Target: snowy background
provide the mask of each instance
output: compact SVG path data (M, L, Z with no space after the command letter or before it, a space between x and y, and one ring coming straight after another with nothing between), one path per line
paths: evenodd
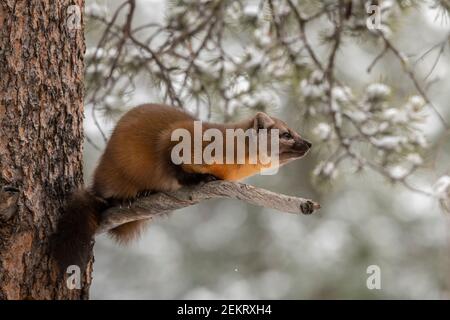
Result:
M254 207L230 200L208 202L175 212L154 222L140 240L128 247L119 246L106 236L98 236L95 247L95 260L91 299L298 299L327 298L333 299L376 298L450 298L449 216L443 213L436 199L406 189L369 170L356 171L350 166L342 166L330 182L319 187L314 183L313 171L323 159L321 144L316 142L310 155L281 169L276 176L259 176L248 179L249 183L278 192L312 198L321 203L322 209L314 216L297 216ZM382 60L370 74L365 71L377 53L364 51L359 43L348 42L337 54L338 75L356 90L381 80L395 86L395 100L404 100L411 95L411 86L392 56ZM420 6L403 15L392 36L396 44L415 61L427 50L450 35L450 23L436 18L438 13L430 8ZM428 92L446 120L450 118L450 60L448 53L440 58L432 76L437 79ZM302 131L302 117L280 91L277 106L269 113L286 121L315 142L329 131L326 123ZM433 166L425 153L423 167L415 174L414 185L429 191L440 176L448 174L449 143L439 151L438 163ZM138 1L136 20L142 22L161 22L165 19L166 2L161 0ZM157 93L143 82L126 99L121 112L140 103L160 101ZM432 147L443 133L436 118L431 111L421 129ZM85 149L85 179L89 183L100 152L86 142ZM367 269L371 264L381 267L381 290L370 290L366 287ZM87 105L85 131L99 146L104 146ZM414 69L422 80L435 63L436 52L418 62ZM86 0L88 9L112 11L119 1L100 1ZM95 45L98 35L87 27L88 50ZM103 130L110 133L115 121L105 117L101 119ZM249 1L247 11L257 10L253 2ZM312 44L320 53L323 47L316 41ZM431 147L430 152L434 158L436 150ZM319 21L315 27L321 29Z

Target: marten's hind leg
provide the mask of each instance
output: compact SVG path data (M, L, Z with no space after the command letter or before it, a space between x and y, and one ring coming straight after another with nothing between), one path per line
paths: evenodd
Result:
M139 220L128 222L108 231L108 233L114 240L120 244L124 244L125 245L129 243L134 240L138 239L146 228L150 220L148 219Z
M108 231L109 236L111 236L114 240L120 244L126 245L134 240L138 239L146 228L150 220L148 219L143 219L125 223L114 228ZM150 191L143 191L139 192L137 196L133 198L121 199L117 199L111 198L107 200L110 206L117 206L122 207L129 208L138 197L144 197L150 194Z

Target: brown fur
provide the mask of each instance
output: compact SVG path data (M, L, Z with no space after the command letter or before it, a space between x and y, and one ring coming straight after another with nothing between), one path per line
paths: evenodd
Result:
M142 233L148 225L148 220L137 220L135 221L129 222L121 225L109 231L110 236L117 242L121 244L127 244L139 238Z
M172 148L177 142L170 141L170 137L173 130L179 128L185 128L193 133L194 117L174 107L152 104L147 104L135 108L126 113L118 122L95 171L91 190L92 194L114 204L118 201L126 201L134 199L142 192L174 191L184 185L208 180L212 177L227 180L239 180L258 173L263 166L259 164L214 164L190 165L184 164L180 166L173 164L170 157ZM225 124L203 123L203 129L216 128L223 132L228 128L240 128L245 131L249 128L270 130L276 128L282 133L288 132L292 134L292 140L280 139L280 159L282 164L304 155L311 145L293 131L282 121L259 112L255 117L235 124ZM88 236L93 237L97 225L78 221L78 219L93 221L97 219L100 207L91 210L92 200L85 192L84 197L75 198L79 203L71 206L77 209L72 214L62 225L72 224L78 226L86 226L89 230L84 231L77 227L76 232L83 233L83 246ZM146 221L137 221L122 225L110 231L110 235L120 243L125 243L137 238L144 226Z

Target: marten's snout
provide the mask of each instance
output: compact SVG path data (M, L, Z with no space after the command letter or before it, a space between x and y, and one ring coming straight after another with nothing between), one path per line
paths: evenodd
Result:
M309 142L309 141L302 139L301 139L297 142L296 143L295 148L303 154L304 154L312 147L312 143Z
M305 144L309 150L312 146L312 143L308 142L310 141L304 140L303 139L303 144Z

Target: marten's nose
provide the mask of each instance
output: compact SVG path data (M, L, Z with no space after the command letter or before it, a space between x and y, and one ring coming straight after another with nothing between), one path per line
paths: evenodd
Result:
M308 142L310 141L304 140L303 139L303 143L308 147L308 149L312 147L312 143Z
M312 145L309 141L302 139L301 140L297 142L295 148L301 152L305 153L310 149Z

